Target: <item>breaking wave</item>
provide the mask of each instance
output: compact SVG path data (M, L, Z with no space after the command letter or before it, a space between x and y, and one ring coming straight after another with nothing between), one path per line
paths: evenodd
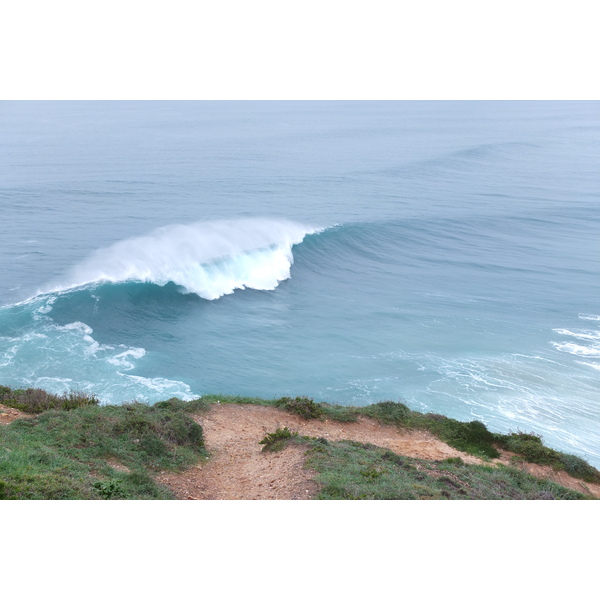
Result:
M103 283L139 282L152 283L163 286L172 281L185 293L193 293L208 300L213 300L239 289L273 290L282 281L288 279L293 261L292 247L302 242L305 236L322 230L289 221L261 219L200 222L184 225L171 225L159 228L144 236L127 239L96 251L72 269L64 280L50 285L47 289L39 290L39 294L63 291Z

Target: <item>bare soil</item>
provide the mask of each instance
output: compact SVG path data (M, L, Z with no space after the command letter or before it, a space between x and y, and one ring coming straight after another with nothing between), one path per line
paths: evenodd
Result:
M380 424L374 420L362 416L355 424L328 420L305 420L293 414L284 412L275 408L255 405L217 404L206 414L193 417L203 428L209 459L181 473L161 473L157 480L168 486L178 499L233 500L288 500L309 499L317 493L318 487L313 478L315 474L304 468L304 449L290 445L280 453L263 452L259 443L267 434L284 427L303 435L324 438L332 442L347 439L387 448L400 455L430 460L441 460L451 457L461 457L465 462L474 464L483 463L480 459L452 448L428 432L403 430ZM600 498L600 486L582 482L563 472L555 472L549 467L524 463L514 464L537 477L550 479L562 485ZM505 453L496 462L511 464L511 454Z
M30 417L33 416L22 412L16 409L0 404L0 424L7 424L17 419Z

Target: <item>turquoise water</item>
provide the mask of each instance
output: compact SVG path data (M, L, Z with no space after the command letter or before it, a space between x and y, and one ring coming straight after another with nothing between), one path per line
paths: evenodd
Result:
M600 134L599 102L4 102L0 104L0 384L41 387L53 391L86 390L111 403L219 393L264 396L307 395L321 401L354 405L399 398L414 409L485 422L492 431L537 431L553 447L579 455L600 467Z

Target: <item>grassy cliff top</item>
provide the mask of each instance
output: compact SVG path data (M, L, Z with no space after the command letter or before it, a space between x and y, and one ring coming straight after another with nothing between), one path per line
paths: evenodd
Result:
M0 427L0 499L164 499L176 497L171 489L157 482L157 475L162 472L182 472L210 455L199 420L216 405L232 404L265 406L293 416L303 422L353 423L366 418L399 430L426 431L457 450L478 458L482 465L467 464L459 458L436 461L401 456L379 445L307 436L286 428L279 428L255 441L267 451L294 446L303 448L306 467L315 472L318 491L313 497L327 499L429 498L440 499L581 499L592 496L570 490L549 481L541 481L515 468L519 461L544 465L593 485L600 483L600 473L583 459L548 448L535 433L494 434L478 421L462 422L438 414L414 412L400 402L384 402L358 408L318 403L307 397L268 399L211 395L188 402L173 398L150 406L142 403L102 406L95 397L79 393L54 395L38 389L14 389L0 385L0 404L30 415ZM492 462L503 451L511 452L515 466L499 466Z

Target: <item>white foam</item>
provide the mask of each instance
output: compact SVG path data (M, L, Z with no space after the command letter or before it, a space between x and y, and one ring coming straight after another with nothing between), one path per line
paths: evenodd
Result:
M600 341L600 331L594 332L587 330L585 331L575 332L565 329L554 329L553 331L562 335L570 336L580 340L587 341Z
M579 364L580 364L591 367L596 370L599 370L600 372L600 363L589 362L585 361L575 361Z
M123 282L127 281L150 282L162 285L172 282L180 286L186 291L210 300L216 299L237 289L250 288L262 290L273 290L280 282L290 277L290 270L293 263L292 247L302 242L305 236L320 230L288 221L257 219L232 221L201 222L188 225L173 225L160 228L145 236L125 240L95 252L88 258L73 268L65 280L40 293L63 291L102 282Z
M170 380L162 378L148 378L126 374L121 375L135 383L136 398L139 400L146 400L157 396L165 399L175 396L183 400L191 400L197 397L192 394L191 389L188 385L182 382ZM148 390L148 397L144 392L140 390L140 386Z
M46 300L45 304L34 310L34 319L39 319L40 315L45 315L52 311L52 307L56 300L57 300L57 296L48 296Z
M174 396L189 400L194 397L188 385L179 381L160 378L151 379L125 373L137 367L137 361L146 355L146 349L122 345L115 346L101 344L92 337L94 331L88 324L77 321L58 326L49 316L42 313L34 321L36 330L27 332L19 337L2 337L0 355L0 380L9 384L32 387L41 387L55 393L69 392L75 381L78 390L93 393L104 402L120 402L136 399L147 401L154 401Z
M578 317L583 320L600 321L600 315L599 315L580 313Z
M74 322L61 326L56 326L58 330L65 331L80 331L83 335L88 336L93 333L93 329L86 324L81 322Z
M131 370L136 366L131 361L127 360L127 356L136 359L142 358L146 353L145 349L141 348L130 348L125 351L121 353L106 359L107 362L124 370Z
M578 356L600 356L600 347L591 347L579 345L571 342L558 343L560 342L552 342L552 344L556 349L560 351L569 353Z

